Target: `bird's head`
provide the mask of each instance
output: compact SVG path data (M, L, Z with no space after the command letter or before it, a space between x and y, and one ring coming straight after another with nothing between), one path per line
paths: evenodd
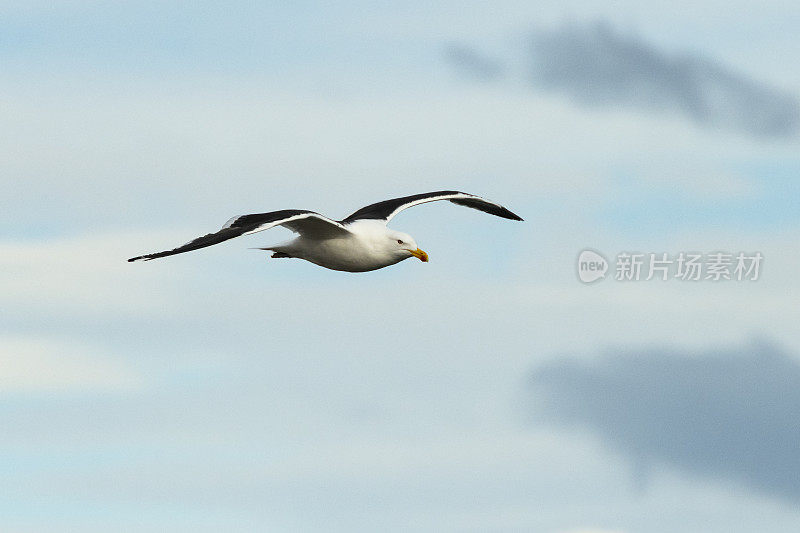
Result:
M427 253L417 247L415 240L408 234L401 232L390 230L387 234L385 244L393 255L397 256L400 260L409 258L413 256L419 259L423 262L428 262L429 259Z

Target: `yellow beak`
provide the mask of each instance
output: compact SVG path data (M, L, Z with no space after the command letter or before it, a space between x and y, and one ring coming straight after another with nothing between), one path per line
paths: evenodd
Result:
M412 250L409 251L412 256L416 257L422 261L423 262L427 262L429 261L428 254L422 250L418 248L416 250L410 251Z

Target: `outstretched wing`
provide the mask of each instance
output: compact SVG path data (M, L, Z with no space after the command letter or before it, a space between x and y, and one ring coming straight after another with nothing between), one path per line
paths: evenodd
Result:
M305 237L319 239L329 238L350 233L341 223L334 221L314 212L305 210L282 210L267 213L243 215L230 219L219 231L202 236L174 249L140 256L128 259L128 262L153 259L195 250L216 244L242 235L246 235L269 229L275 226L281 225Z
M396 214L407 208L424 203L441 200L448 200L453 203L475 209L507 219L522 221L522 218L500 205L477 196L457 191L439 191L428 193L420 194L387 200L366 206L360 209L340 222L347 223L363 219L369 219L382 220L388 223Z

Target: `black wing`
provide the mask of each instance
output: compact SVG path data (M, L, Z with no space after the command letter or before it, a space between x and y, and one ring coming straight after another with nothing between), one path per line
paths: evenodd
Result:
M425 193L387 200L366 206L351 214L341 222L346 223L364 219L371 219L389 221L398 213L407 208L427 202L442 200L447 200L453 203L482 211L493 215L512 220L522 221L522 218L500 205L477 196L457 191L436 191L438 192Z
M230 219L219 231L202 236L174 249L135 257L127 260L131 262L141 260L149 260L195 250L206 247L243 235L265 230L278 225L282 225L297 233L305 236L323 238L335 234L350 233L341 224L312 211L304 210L281 210L267 213L243 215Z

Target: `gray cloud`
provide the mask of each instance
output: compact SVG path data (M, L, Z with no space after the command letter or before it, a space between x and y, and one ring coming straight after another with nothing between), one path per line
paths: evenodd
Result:
M456 44L451 44L445 48L445 55L447 60L461 73L474 78L484 81L494 80L502 77L505 73L505 68L502 62L467 46Z
M666 53L638 37L622 35L607 24L602 22L591 25L569 25L553 30L540 30L533 32L531 47L524 53L531 70L524 75L537 90L565 95L580 105L596 107L618 107L650 112L672 112L681 114L701 126L736 131L756 137L772 138L789 137L800 131L800 101L797 96L741 73L719 62L694 53ZM459 70L484 80L498 79L507 71L503 63L464 46L452 46L447 49L447 59Z
M648 109L677 110L699 124L739 130L757 136L786 136L796 133L800 124L800 105L796 96L781 91L733 70L717 62L695 54L667 54L639 38L620 35L607 25L601 23L591 26L569 26L557 30L536 32L533 41L533 80L541 88L566 94L580 103L600 106L617 105Z
M537 414L554 423L587 427L630 456L637 465L666 464L705 476L742 482L768 493L800 501L800 363L771 345L757 345L740 351L719 351L698 354L654 350L609 354L592 363L569 359L556 361L539 368L533 376L533 385L539 401Z

